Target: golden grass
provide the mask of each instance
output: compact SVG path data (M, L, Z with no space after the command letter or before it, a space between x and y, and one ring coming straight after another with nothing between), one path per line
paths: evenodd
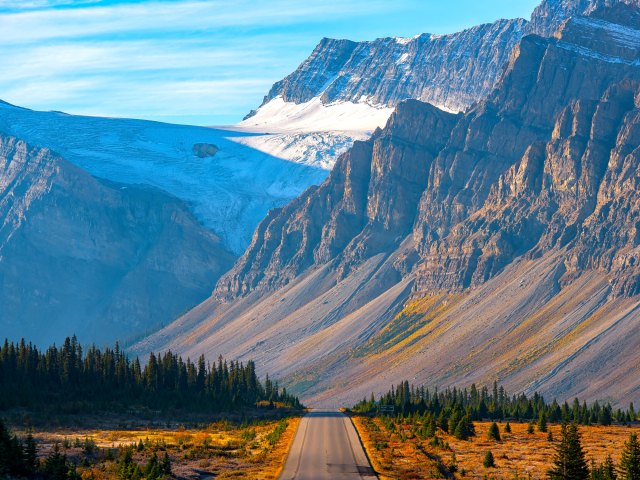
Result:
M278 426L278 421L269 421L241 428L225 422L216 422L203 429L171 428L145 428L130 430L69 429L61 431L38 431L33 433L38 445L39 454L45 458L57 443L69 457L82 458L82 448L73 446L78 438L82 442L89 438L101 449L112 449L136 445L141 441L147 447L141 452L135 452L134 459L143 467L152 452L158 450L167 451L171 459L174 474L180 477L197 477L203 474L222 479L226 478L260 480L275 480L279 476L300 421L300 417L289 417L287 428L274 445L269 444L268 436ZM83 477L99 480L116 479L117 467L115 462L106 460L78 470ZM17 431L19 436L27 433Z
M518 474L521 478L544 479L552 463L556 443L547 441L547 434L536 431L532 434L527 433L527 424L511 423L512 433L504 434L504 423L499 425L503 441L488 440L487 433L490 423L475 422L477 436L468 441L461 441L440 431L438 435L442 441L442 446L433 447L430 439L422 440L414 436L409 425L396 424L396 431L389 431L380 419L355 416L353 420L362 440L373 467L382 479L422 479L443 478L438 472L438 462L447 467L455 460L458 467L456 478L482 479L487 478L512 479ZM618 463L623 445L633 431L639 432L637 427L610 426L585 426L580 428L582 443L589 461L602 462L608 454ZM490 450L495 458L496 468L486 468L482 465L485 454ZM548 425L556 442L560 437L560 425Z

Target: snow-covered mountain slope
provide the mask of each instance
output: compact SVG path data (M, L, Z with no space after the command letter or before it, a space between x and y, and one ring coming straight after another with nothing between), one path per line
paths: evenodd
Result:
M501 20L448 35L423 34L413 38L383 38L372 41L354 42L324 38L295 72L273 86L262 105L268 105L274 98L281 97L287 102L302 104L318 97L325 105L340 102L350 102L391 107L406 99L416 99L456 111L463 110L490 92L499 77L511 51L523 34L526 21L522 19Z
M198 219L219 236L227 247L235 253L242 253L249 243L254 229L270 209L283 205L312 185L322 182L328 173L325 169L284 160L241 143L249 137L261 137L253 134L198 127L174 125L145 121L75 116L57 112L37 112L0 102L0 131L23 139L31 144L49 148L94 176L124 184L141 184L157 187L189 203ZM216 150L206 145L215 145L217 152L209 157Z
M265 104L252 116L239 123L236 128L244 132L268 132L266 135L240 137L233 140L277 157L330 170L339 156L350 148L355 140L366 140L378 128L384 127L393 110L389 107L369 105L365 102L338 102L331 104L325 104L317 97L301 104L284 101L282 97L277 97Z

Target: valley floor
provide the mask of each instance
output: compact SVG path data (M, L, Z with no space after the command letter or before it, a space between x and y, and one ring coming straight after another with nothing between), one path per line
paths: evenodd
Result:
M475 422L476 436L467 441L459 440L450 435L438 431L438 445L431 439L420 439L412 425L388 419L354 416L353 420L372 464L380 479L420 479L447 478L451 465L455 465L455 478L483 479L487 478L504 479L547 479L547 471L551 468L556 445L560 438L560 425L548 426L555 440L549 442L548 435L535 429L534 433L528 433L528 423L511 423L512 433L504 433L505 422L498 424L502 438L500 442L487 438L490 423ZM589 463L592 459L599 465L609 454L617 465L622 449L631 432L640 432L640 428L636 426L581 426L582 442ZM482 465L487 451L491 451L495 459L495 468L487 468Z
M183 424L155 422L145 425L131 425L126 422L109 426L103 423L97 428L83 427L39 427L35 428L13 427L13 432L20 438L25 438L31 431L37 445L38 458L43 466L56 449L77 466L77 471L83 480L97 480L122 478L123 457L126 450L131 450L133 460L147 478L146 468L154 455L162 462L166 451L171 463L171 475L163 478L194 479L230 478L253 480L278 479L300 420L296 415L284 419L256 420L245 423L218 421L208 424Z

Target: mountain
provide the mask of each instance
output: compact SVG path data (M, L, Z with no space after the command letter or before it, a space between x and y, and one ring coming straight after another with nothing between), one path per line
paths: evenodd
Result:
M438 386L500 381L513 391L538 390L550 396L608 399L622 404L638 397L640 386L634 373L640 358L636 342L640 319L640 245L637 184L640 161L640 10L620 3L566 21L554 37L524 36L513 50L502 79L486 99L463 114L452 114L415 100L400 103L385 126L341 157L325 182L308 190L285 207L272 210L255 231L251 245L229 273L221 278L211 298L169 326L136 345L136 351L172 349L193 355L197 352L256 359L260 366L278 374L310 403L351 402L403 378Z
M377 127L382 127L397 105L408 98L430 103L450 112L463 112L487 97L501 77L514 48L524 35L533 34L551 37L570 16L588 14L599 8L625 2L640 7L640 0L545 0L534 11L529 22L523 19L501 20L448 35L423 34L412 38L383 38L372 41L357 42L341 39L323 38L307 59L291 74L274 84L257 110L251 112L239 126L243 129L271 134L247 139L247 144L261 151L299 161L308 161L329 170L338 158L357 140L366 140Z
M214 283L236 258L217 239L197 221L183 202L156 189L118 184L96 179L49 150L32 146L14 137L0 134L0 257L0 323L3 337L16 338L24 337L41 344L60 340L74 332L86 341L107 342L142 334L170 321L208 296Z

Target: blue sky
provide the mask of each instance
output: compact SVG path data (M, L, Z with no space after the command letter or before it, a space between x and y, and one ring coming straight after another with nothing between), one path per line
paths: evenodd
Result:
M228 0L0 0L0 63L3 67L0 83L0 99L22 106L44 110L58 110L79 114L144 118L162 121L203 125L233 124L259 104L272 84L294 70L323 36L364 40L388 36L411 36L421 33L448 33L500 18L529 17L538 0Z

